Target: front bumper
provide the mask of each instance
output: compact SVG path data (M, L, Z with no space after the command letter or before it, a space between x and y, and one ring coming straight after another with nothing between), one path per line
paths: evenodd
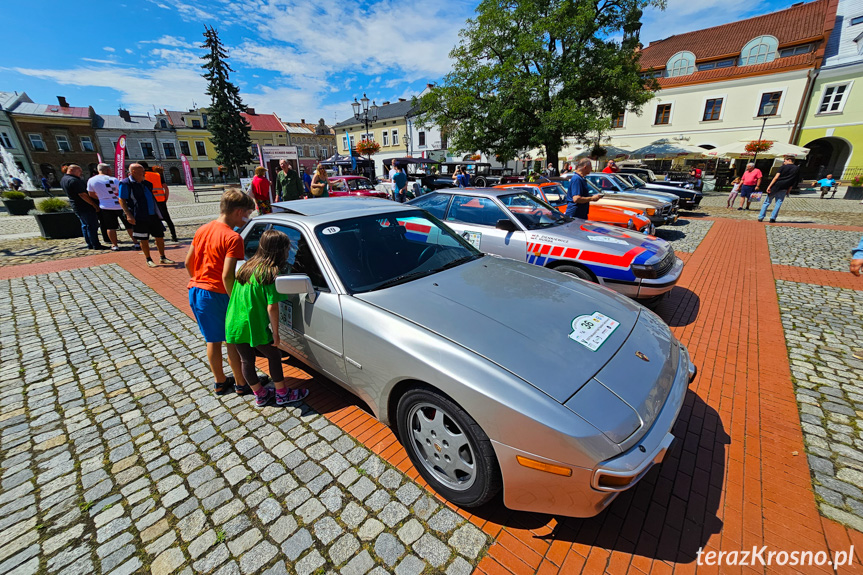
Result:
M548 459L495 441L491 441L503 474L504 486L504 503L509 509L576 517L591 517L599 513L609 505L619 493L632 487L656 464L661 462L674 439L671 430L680 412L689 383L694 377L696 372L686 349L681 344L677 371L671 389L663 407L649 430L627 451L597 464L591 469L575 467L564 462ZM553 474L522 466L516 460L517 455L572 470L571 477ZM625 487L616 489L598 486L600 477L611 475L629 480Z
M648 279L642 279L636 298L649 298L661 295L671 290L679 280L684 266L683 260L677 258L673 267L668 273L658 278Z

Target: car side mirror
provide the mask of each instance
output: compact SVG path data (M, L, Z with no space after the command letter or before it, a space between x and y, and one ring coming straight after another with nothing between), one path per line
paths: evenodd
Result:
M501 230L505 231L509 233L517 231L517 227L513 221L509 219L501 219L496 222L495 228Z
M313 285L309 277L304 274L289 274L275 277L275 285L277 293L288 295L303 294L307 294L309 301L313 304L316 298L316 293Z

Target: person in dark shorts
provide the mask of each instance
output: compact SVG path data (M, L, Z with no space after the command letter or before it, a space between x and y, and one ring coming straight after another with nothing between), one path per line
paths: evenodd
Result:
M797 184L799 180L799 167L795 165L793 156L785 156L783 164L775 175L773 179L767 187L767 197L763 203L759 214L758 221L762 221L771 202L775 201L775 205L770 218L770 222L775 222L782 204L786 197Z
M69 198L73 210L81 222L82 233L88 248L94 250L107 250L109 246L104 246L100 243L98 235L99 218L98 213L100 209L97 201L91 198L87 190L86 182L82 178L82 169L77 164L66 164L64 168L64 175L61 180L61 187L66 193Z
M98 202L100 210L98 214L101 231L104 239L112 244L112 250L119 250L117 234L121 219L126 223L119 201L119 182L112 174L112 167L104 162L97 165L98 174L90 178L87 183L87 190L90 196ZM125 226L130 238L133 240L131 227Z
M120 181L119 188L119 201L128 221L133 227L133 238L139 242L149 267L157 267L150 255L149 237L153 236L160 255L160 264L172 264L176 263L166 257L164 245L164 231L155 198L152 192L151 184L145 179L145 170L140 164L134 163L129 168L130 176Z

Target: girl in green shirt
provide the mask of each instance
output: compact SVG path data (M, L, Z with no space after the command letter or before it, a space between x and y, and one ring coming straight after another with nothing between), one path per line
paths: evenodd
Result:
M277 230L267 230L262 234L257 252L237 272L227 311L225 334L227 343L234 344L241 357L243 375L247 382L258 382L255 367L255 349L268 359L270 375L275 385L275 395L276 405L283 406L302 401L310 392L306 389L289 389L283 373L279 343L279 302L288 298L275 290L275 278L286 264L291 244L287 235ZM263 408L272 398L272 390L257 383L250 385L256 396L256 405Z

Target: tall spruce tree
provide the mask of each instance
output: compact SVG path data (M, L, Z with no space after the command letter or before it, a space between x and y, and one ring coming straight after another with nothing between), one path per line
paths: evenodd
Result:
M201 75L208 81L207 93L211 98L211 105L208 112L208 129L212 135L211 139L217 152L216 161L220 164L232 167L238 176L240 165L252 163L254 157L251 151L250 126L240 114L246 111L238 87L229 81L229 73L234 71L227 63L228 53L220 40L217 30L211 27L205 27L205 43L200 47L209 49L209 53L201 57L205 62L201 67L207 71Z
M639 112L642 105L652 98L656 82L640 78L638 39L642 9L647 6L665 7L665 0L482 0L476 10L477 14L460 33L462 39L449 55L454 61L452 71L419 101L421 123L438 125L447 130L451 148L462 151L479 150L488 154L495 153L502 161L512 159L525 149L544 147L548 161L555 164L566 136L586 141L609 130L612 118L624 110Z

